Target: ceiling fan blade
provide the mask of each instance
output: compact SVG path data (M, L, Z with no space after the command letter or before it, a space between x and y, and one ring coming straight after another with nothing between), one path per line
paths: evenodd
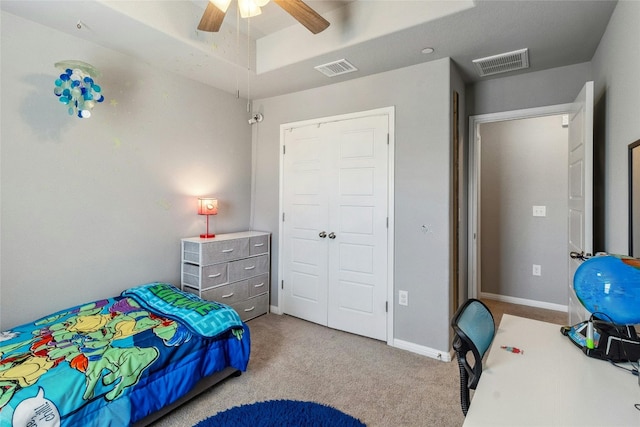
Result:
M221 26L223 20L225 16L225 12L224 12L210 2L208 2L207 7L203 15L197 28L198 30L210 32L218 32Z
M331 24L301 0L272 0L287 12L310 31L314 34L316 34L322 31L328 27Z

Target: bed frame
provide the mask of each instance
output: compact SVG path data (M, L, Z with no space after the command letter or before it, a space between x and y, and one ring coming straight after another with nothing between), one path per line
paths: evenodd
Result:
M140 420L132 425L134 427L144 427L156 421L165 415L204 392L215 385L220 383L230 377L237 377L241 375L242 372L232 367L228 367L220 371L219 371L199 381L191 391L170 405L166 406L158 411L151 414Z

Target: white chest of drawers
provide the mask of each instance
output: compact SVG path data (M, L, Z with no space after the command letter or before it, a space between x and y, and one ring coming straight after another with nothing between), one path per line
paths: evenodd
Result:
M184 291L191 292L207 300L217 301L232 306L240 315L243 321L268 313L269 301L270 234L265 232L252 231L224 234L218 234L214 239L192 238L181 239L182 250L181 277L181 286Z

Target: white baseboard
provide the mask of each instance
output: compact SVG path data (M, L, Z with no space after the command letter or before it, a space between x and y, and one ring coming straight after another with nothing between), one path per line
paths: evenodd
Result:
M283 314L279 307L271 305L270 308L270 313L275 314L281 315Z
M481 298L483 298L505 302L515 304L558 311L568 312L568 305L563 305L550 303L533 300L519 298L495 294L481 292Z
M418 354L433 358L434 359L446 362L450 362L453 358L453 352L438 350L408 342L401 340L395 339L391 345L396 348L409 351Z
M444 351L438 350L401 340L394 339L391 343L388 343L390 346L422 355L438 360L446 362L453 360L454 354L452 351ZM270 313L280 315L284 314L278 306L270 306Z

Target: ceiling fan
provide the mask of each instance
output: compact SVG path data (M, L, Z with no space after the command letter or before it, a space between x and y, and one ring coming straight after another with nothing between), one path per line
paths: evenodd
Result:
M301 0L272 0L310 31L314 34L321 32L331 24ZM218 32L230 4L232 0L209 0L205 11L197 28L202 31L213 32ZM265 6L270 0L237 0L240 13L243 18L251 17L259 15L261 11L260 7Z

